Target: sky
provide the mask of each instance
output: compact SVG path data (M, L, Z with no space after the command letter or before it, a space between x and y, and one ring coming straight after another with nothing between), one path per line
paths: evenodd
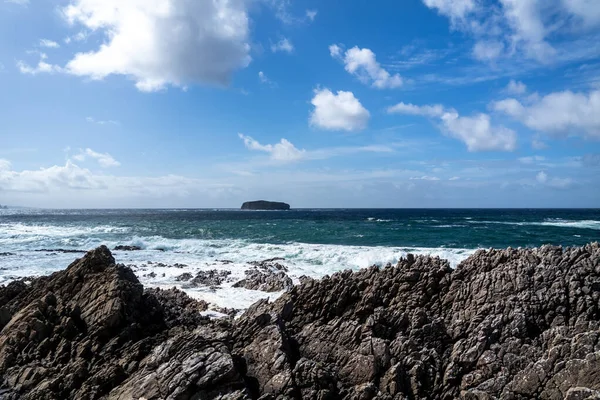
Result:
M261 199L284 201L297 208L370 207L600 207L600 0L381 0L373 1L319 0L0 0L0 204L30 207L69 208L236 208L245 201Z

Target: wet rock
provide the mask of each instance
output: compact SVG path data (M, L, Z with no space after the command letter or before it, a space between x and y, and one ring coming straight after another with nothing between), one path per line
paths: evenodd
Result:
M84 250L80 250L62 249L39 249L34 251L39 252L59 253L86 253L86 251Z
M120 245L119 245L114 248L115 251L138 251L142 250L142 248L138 246Z
M8 252L0 252L0 257L3 256L12 256L16 255L16 254Z
M180 275L175 278L176 281L188 281L192 279L192 274L186 272Z
M208 271L199 271L195 277L187 284L186 283L186 288L193 287L204 287L215 288L219 286L231 275L231 271L223 270L210 270Z
M293 285L293 281L283 271L279 272L273 272L269 270L260 270L254 269L245 271L246 278L234 284L233 287L238 288L244 288L252 290L256 290L266 292L276 292L290 289Z

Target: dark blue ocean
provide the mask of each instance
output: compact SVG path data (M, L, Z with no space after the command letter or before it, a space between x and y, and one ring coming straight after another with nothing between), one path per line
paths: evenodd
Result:
M356 269L395 261L406 253L429 254L446 258L454 266L479 248L539 246L545 244L572 246L600 240L600 209L352 209L269 211L209 210L49 210L11 209L0 211L0 253L8 253L0 257L0 284L22 276L44 275L63 268L79 255L52 251L36 251L61 249L87 250L106 243L111 249L118 245L135 245L143 249L135 252L114 252L117 261L132 266L144 284L155 286L178 286L175 278L182 268L169 268L174 264L184 264L191 274L201 270L226 268L242 277L248 262L276 257L284 258L294 279L302 275L318 277L348 268ZM194 292L196 296L224 304L245 305L260 295L223 289L217 293ZM241 301L229 301L239 296ZM223 259L232 263L222 264Z

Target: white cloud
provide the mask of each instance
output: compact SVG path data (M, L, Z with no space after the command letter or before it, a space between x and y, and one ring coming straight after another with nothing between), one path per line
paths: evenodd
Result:
M160 0L131 1L113 0L71 0L71 4L61 10L71 25L104 35L105 39L98 49L74 55L65 68L68 73L99 80L111 75L124 75L134 80L138 89L146 92L161 90L170 85L181 87L195 83L226 85L235 71L248 65L250 61L249 29L245 0L218 1Z
M484 61L492 61L496 59L502 55L504 51L504 43L494 40L483 40L481 41L477 41L473 49L473 55L477 60Z
M11 164L9 161L4 159L0 159L0 171L6 171L10 170L11 166Z
M29 0L4 0L5 3L10 3L18 5L20 5L24 6L29 4Z
M95 159L102 167L106 168L113 167L117 167L121 164L113 158L110 154L106 153L100 153L96 152L89 148L80 151L80 153L72 157L74 160L82 162L89 158Z
M41 47L50 48L59 48L60 46L57 42L47 39L41 39L39 44Z
M528 157L523 157L519 158L519 161L524 164L533 164L539 162L545 161L545 157L541 156L526 156Z
M469 151L489 151L493 150L506 151L513 151L516 147L516 136L515 132L502 126L494 126L491 122L490 116L483 113L476 114L470 117L462 117L455 109L447 109L440 105L431 105L419 106L411 104L400 103L387 109L388 113L395 113L425 116L439 119L442 125L442 129L447 136L457 139L465 143Z
M573 179L569 178L555 178L557 177L550 178L545 171L540 171L536 176L536 181L541 185L557 189L566 189L572 186L574 183Z
M301 160L305 157L306 151L297 149L292 143L285 139L281 139L280 142L273 145L269 144L263 145L249 136L239 134L238 136L243 140L245 145L249 150L260 151L269 153L272 160L280 162L293 162Z
M318 11L316 10L306 10L306 17L312 22L316 18Z
M544 171L540 171L536 176L537 183L538 182L543 184L546 183L548 181L548 177L546 173Z
M412 177L408 179L413 180L417 180L434 181L440 181L440 178L431 176L422 176L420 177Z
M508 85L505 90L509 93L517 95L521 95L526 93L527 91L527 87L523 82L512 80L511 79Z
M294 47L290 40L286 38L282 38L279 42L276 43L271 45L271 49L273 53L280 52L284 52L291 53L294 51Z
M65 38L64 41L66 44L70 44L72 41L81 42L86 40L89 34L87 31L81 31L76 34Z
M542 150L548 148L548 145L544 142L538 138L534 138L532 141L531 145L533 149L538 150Z
M440 14L449 18L454 24L466 18L466 16L475 10L476 4L474 0L422 0L427 7L437 10Z
M117 121L111 120L96 120L95 118L91 117L86 117L86 121L90 123L92 123L100 125L119 125L121 124Z
M355 76L362 82L366 84L370 84L377 89L396 88L402 86L403 81L399 74L392 75L379 64L376 59L376 55L370 49L366 48L361 49L356 46L348 50L342 56L342 50L340 46L334 44L329 47L330 55L334 58L338 59L344 63L346 71Z
M518 100L511 98L492 103L493 108L518 120L531 129L557 135L580 135L591 137L600 138L600 89L586 93L577 93L569 91L555 92L542 97L531 97L528 103L523 104Z
M404 114L425 116L432 117L440 117L444 114L445 110L444 106L438 104L434 105L416 106L418 105L409 104L402 102L387 108L387 113L399 113Z
M371 114L362 105L352 92L344 91L338 91L336 95L328 89L317 89L311 103L315 107L310 116L310 124L316 127L329 130L336 130L355 131L364 129L367 125Z
M514 31L511 40L514 47L522 42L527 55L532 58L544 61L553 55L555 51L550 44L545 41L547 30L543 23L541 14L542 10L538 0L499 0L503 7L505 18Z
M271 86L275 86L275 83L269 79L263 71L259 71L258 76L261 83L264 84Z
M562 3L567 10L572 14L576 16L582 20L587 26L591 26L595 25L600 24L600 3L595 0L561 0Z
M582 47L589 48L590 39L582 41L572 40L574 32L580 32L600 24L600 3L595 0L555 0L551 1L533 0L498 0L498 5L478 0L422 0L426 6L449 18L452 29L458 29L471 35L477 40L472 54L479 60L492 62L501 57L523 57L545 63L553 62L562 57L560 47L567 44L569 58ZM596 52L591 54L585 57L595 57Z
M50 64L46 62L48 56L44 53L39 53L40 59L37 65L33 67L26 63L21 60L17 61L17 66L19 70L22 74L35 75L42 73L48 73L50 74L63 72L62 68L58 66Z

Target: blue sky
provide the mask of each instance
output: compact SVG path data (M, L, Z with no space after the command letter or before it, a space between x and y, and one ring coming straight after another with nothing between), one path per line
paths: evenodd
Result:
M600 2L593 0L413 0L372 2L267 0L0 0L0 204L46 207L238 207L243 201L263 198L290 202L293 207L598 207L600 201Z

